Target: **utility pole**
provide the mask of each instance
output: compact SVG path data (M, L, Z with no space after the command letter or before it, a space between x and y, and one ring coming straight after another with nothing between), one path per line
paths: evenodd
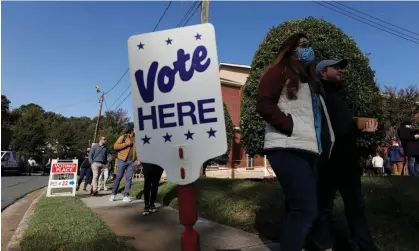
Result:
M102 107L104 100L104 92L100 90L99 86L96 86L96 91L101 94L99 102L99 111L97 120L95 129L93 143L97 143L96 142L99 126L101 116L102 108Z
M208 23L209 21L209 0L202 0L201 3L201 24Z
M208 23L209 19L209 0L201 0L201 14L200 12L201 20L201 24ZM206 166L202 165L201 170L201 176L206 176L206 172L205 167Z

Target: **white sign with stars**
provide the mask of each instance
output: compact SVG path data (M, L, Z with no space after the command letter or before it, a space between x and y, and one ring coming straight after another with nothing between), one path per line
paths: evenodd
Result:
M227 151L226 131L219 73L219 68L214 27L210 24L203 24L194 26L131 36L128 41L129 61L137 152L142 162L156 164L165 169L169 181L182 186L193 182L199 178L201 166L205 161L223 154Z

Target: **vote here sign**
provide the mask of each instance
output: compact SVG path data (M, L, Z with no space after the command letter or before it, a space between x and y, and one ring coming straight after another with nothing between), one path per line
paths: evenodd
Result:
M131 36L128 41L129 62L136 138L137 152L143 162L157 164L166 170L168 180L176 184L183 185L191 183L198 179L203 162L225 153L227 149L226 133L216 44L214 28L210 23L187 27Z

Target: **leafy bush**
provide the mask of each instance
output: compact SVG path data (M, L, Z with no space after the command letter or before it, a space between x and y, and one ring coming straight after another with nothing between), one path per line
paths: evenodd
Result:
M305 33L308 37L315 51L317 62L326 59L347 59L349 63L344 74L346 81L346 98L351 108L356 116L374 117L377 118L380 113L380 100L379 89L374 81L374 71L370 68L368 59L361 51L356 44L353 38L349 37L340 29L328 22L320 19L310 17L308 18L288 21L270 30L256 52L252 62L249 76L245 85L241 103L241 115L240 120L241 136L245 150L251 155L263 153L264 126L264 122L260 116L256 113L256 98L258 91L259 81L263 72L274 60L279 51L279 47L284 40L293 34L300 32ZM372 138L363 137L358 140L359 146L366 148L379 141L382 137L382 129Z
M224 103L224 112L226 129L227 139L227 144L228 148L225 154L219 156L209 160L204 163L204 167L213 164L218 164L223 165L227 163L228 159L228 155L231 149L233 139L234 135L233 128L233 123L230 115L227 109L227 107Z

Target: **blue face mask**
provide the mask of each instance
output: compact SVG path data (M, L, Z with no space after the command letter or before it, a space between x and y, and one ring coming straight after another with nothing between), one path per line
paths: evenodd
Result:
M313 62L314 62L315 58L314 49L313 51L312 47L308 47L310 48L301 48L296 50L299 54L299 60L305 64L307 64Z

